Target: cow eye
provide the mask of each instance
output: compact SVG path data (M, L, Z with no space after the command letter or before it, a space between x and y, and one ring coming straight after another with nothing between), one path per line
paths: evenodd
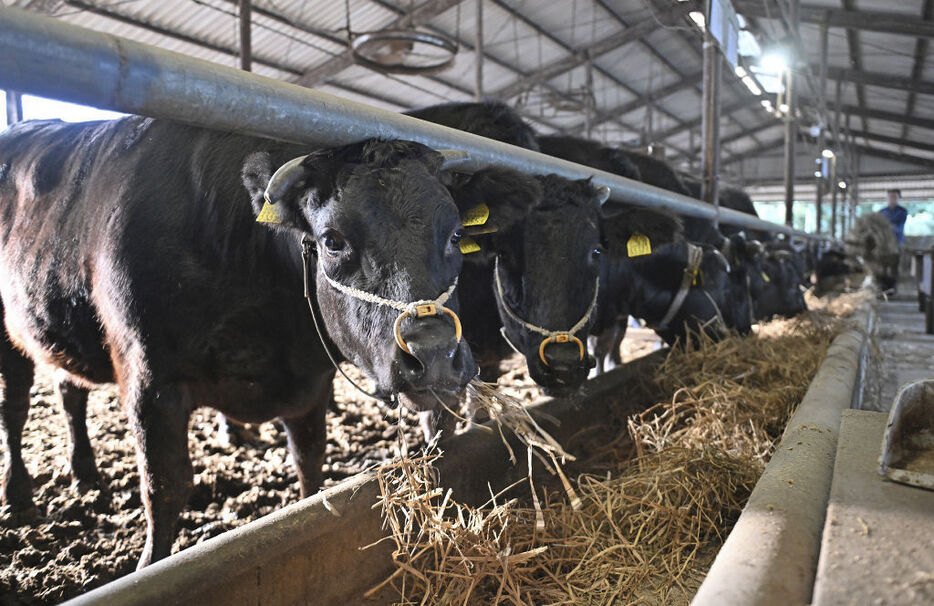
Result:
M461 241L464 236L463 229L458 229L451 236L450 240L452 244L457 245Z
M602 255L603 251L600 247L595 247L592 251L591 255L593 260L596 260Z
M325 249L331 254L337 254L343 251L346 246L346 241L339 235L334 233L330 233L325 236L323 241Z

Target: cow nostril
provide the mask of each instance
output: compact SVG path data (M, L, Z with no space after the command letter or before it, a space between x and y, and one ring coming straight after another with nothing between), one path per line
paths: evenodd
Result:
M416 356L402 352L400 352L399 365L405 379L410 382L415 381L423 377L426 371L425 365Z

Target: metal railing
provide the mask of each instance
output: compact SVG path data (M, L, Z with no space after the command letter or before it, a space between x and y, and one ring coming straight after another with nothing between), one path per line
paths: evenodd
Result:
M9 7L0 7L0 89L7 89L129 113L174 120L218 130L250 134L302 144L328 146L345 144L369 138L408 139L439 149L457 149L469 153L472 166L496 165L534 174L554 173L570 179L592 178L595 184L610 187L613 200L639 205L664 208L686 216L709 219L746 228L777 232L799 237L827 239L729 209L719 209L696 200L617 175L284 82L260 76Z

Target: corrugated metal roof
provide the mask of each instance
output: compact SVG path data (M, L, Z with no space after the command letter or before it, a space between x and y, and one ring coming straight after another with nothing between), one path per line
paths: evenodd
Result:
M491 96L560 62L573 60L574 67L523 87L506 98L542 131L585 135L585 124L591 122L591 136L613 144L658 138L676 165L698 164L694 150L700 146L700 95L701 50L699 30L688 20L664 15L681 4L675 0L484 0L484 94ZM357 33L387 28L414 9L433 14L421 27L457 38L461 47L451 67L440 74L416 76L388 76L351 64L313 85L327 92L392 110L473 98L477 0L448 3L446 10L432 10L444 0L254 0L253 19L254 72L293 82L345 52L348 38L348 7L351 32ZM917 38L913 36L830 27L828 65L846 71L856 67L850 46L853 37L861 69L869 75L900 79L896 87L889 81L841 85L841 103L906 117L900 120L851 116L851 127L864 133L856 140L867 156L874 151L890 165L894 156L903 155L908 169L934 169L923 164L934 156L930 149L912 147L910 142L927 143L933 129L917 120L934 120L934 96L907 91L915 71L929 93L934 82L934 64L925 48L916 68ZM53 15L74 24L111 33L225 65L239 65L237 0L66 0L62 1L2 0L6 5L53 7ZM723 115L724 169L726 175L765 174L775 162L769 151L778 148L784 131L727 67L721 96L723 108L746 106ZM770 7L767 18L748 19L764 44L785 36L781 18L786 0L756 0ZM854 0L854 7L921 20L923 0ZM582 51L633 26L650 24L646 34L594 58L590 71ZM802 22L800 33L808 64L819 60L820 25ZM845 0L807 0L806 7L844 8ZM800 121L805 128L818 119L813 109L804 109ZM803 84L800 90L812 102L816 92ZM588 96L592 96L594 117L587 121ZM832 103L836 83L830 80L826 90ZM910 141L902 146L873 136ZM749 167L757 158L768 167ZM669 93L652 100L661 89Z

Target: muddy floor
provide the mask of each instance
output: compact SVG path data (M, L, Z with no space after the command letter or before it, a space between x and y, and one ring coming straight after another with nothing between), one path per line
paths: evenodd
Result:
M19 604L54 604L85 592L133 571L144 542L145 519L141 507L133 446L113 387L93 391L89 398L88 429L107 491L94 489L82 492L71 482L68 459L70 448L66 419L53 393L50 368L38 368L24 438L24 458L33 480L33 491L40 518L28 522L12 518L7 510L0 511L0 606ZM195 474L193 495L180 519L174 548L176 552L249 522L299 499L299 492L283 433L274 422L253 427L253 436L242 443L230 443L220 434L214 411L206 408L194 411L189 428L189 447ZM399 454L399 411L384 409L357 393L341 378L335 380L335 409L328 412L328 436L325 484L330 485ZM530 402L542 396L540 390L531 383L519 358L504 362L501 388ZM658 346L654 335L634 331L623 351L627 359L648 353ZM403 433L411 447L421 443L416 416L403 413Z

